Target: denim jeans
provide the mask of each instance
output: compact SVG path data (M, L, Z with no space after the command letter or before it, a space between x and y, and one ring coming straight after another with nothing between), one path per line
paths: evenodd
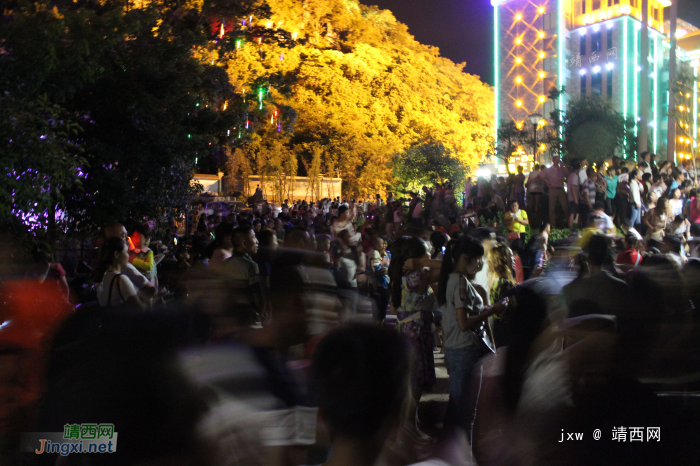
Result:
M631 213L630 218L630 226L633 227L636 225L641 223L641 209L637 207L635 203L630 203L630 209Z
M469 422L468 409L470 385L471 377L473 370L481 356L481 348L479 344L458 348L446 348L445 355L445 360L449 376L449 399L444 422L445 426L459 426L466 430Z

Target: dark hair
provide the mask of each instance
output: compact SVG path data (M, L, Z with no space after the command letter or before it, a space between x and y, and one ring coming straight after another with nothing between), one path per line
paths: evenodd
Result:
M220 247L223 241L226 236L232 236L233 234L234 228L233 224L229 223L221 223L216 227L215 232L215 238L213 242L213 246L212 250Z
M123 250L127 245L120 237L112 237L106 239L100 251L99 261L95 270L95 274L94 276L96 281L101 281L103 278L106 272L112 264L114 260L114 254Z
M609 247L608 246L608 239L601 235L595 235L591 237L591 238L586 248L588 255L588 261L598 266L602 266L608 254Z
M262 248L268 248L272 246L273 240L276 236L275 232L267 229L263 229L256 234L259 244Z
M449 277L460 258L464 253L471 259L484 256L484 248L480 241L466 235L458 239L450 241L447 245L442 261L438 290L438 303L443 306L446 302L446 290Z
M628 173L629 171L628 167L624 166L621 169L621 173Z
M605 208L605 203L601 201L596 201L594 204L593 210L604 210Z
M571 166L572 170L579 170L581 166L581 163L576 159L575 159L571 162Z
M245 225L247 226L240 226L232 230L232 241L234 248L238 246L241 241L248 235L251 230L252 232L252 227Z
M344 213L349 210L348 206L344 205L341 205L338 209L338 216L342 215Z
M137 223L134 228L132 234L134 233L138 233L144 237L149 238L150 238L152 233L149 227L146 223Z
M446 234L438 230L431 232L430 241L434 248L435 252L434 258L438 251L444 246L445 246L449 239Z
M627 233L624 238L625 243L631 248L635 248L638 243L638 239L635 235L631 233Z
M427 252L425 243L421 238L405 236L397 239L391 247L392 259L390 263L389 270L391 293L391 301L396 309L401 305L402 297L402 286L403 268L407 260L423 257Z
M400 333L365 324L353 324L334 330L322 339L314 354L311 366L311 392L331 431L355 439L365 439L375 434L392 414L400 411L409 393L410 357L411 353Z
M632 170L629 175L630 179L631 180L635 179L637 175L640 171L636 168Z
M511 200L510 200L508 204L509 208L512 208L513 204L518 203L518 200L517 199L513 199Z
M642 180L645 181L651 180L652 176L652 174L650 173L644 173L642 176Z

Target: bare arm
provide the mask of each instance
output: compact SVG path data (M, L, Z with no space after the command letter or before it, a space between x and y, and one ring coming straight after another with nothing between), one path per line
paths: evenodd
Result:
M457 323L460 331L464 332L476 328L483 322L489 318L492 314L500 312L505 309L502 303L497 303L496 305L485 307L483 312L480 313L476 316L468 317L468 313L466 308L460 308L456 309Z

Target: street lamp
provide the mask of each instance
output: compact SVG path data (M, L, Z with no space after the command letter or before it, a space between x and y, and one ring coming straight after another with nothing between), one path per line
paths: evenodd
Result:
M529 117L531 122L533 125L533 131L534 135L533 144L533 161L537 158L537 128L539 124L542 119L542 115L538 114L531 114Z

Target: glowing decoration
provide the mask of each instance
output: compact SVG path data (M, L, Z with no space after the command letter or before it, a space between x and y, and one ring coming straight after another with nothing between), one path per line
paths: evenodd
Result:
M283 52L280 56L280 61L283 61L284 57L284 56Z
M543 7L539 7L541 8L538 8L538 12L541 14L543 14L545 10Z
M223 110L226 110L228 105L228 101L225 101L224 103Z
M594 33L595 32L599 32L600 30L600 26L596 24L596 25L593 26Z
M522 19L522 15L519 13L515 15L515 19L516 21L520 21Z
M684 107L685 106L681 105L680 104L679 109L681 112L684 111Z
M545 37L545 33L541 31L538 33L538 37L540 38L544 38Z
M519 107L523 106L522 105L522 101L521 100L517 100L516 102L516 106Z
M236 49L239 49L241 46L242 41L243 40L239 39L237 40L236 41Z
M224 23L222 22L220 30L219 39L223 38L225 30L224 27Z
M515 43L517 44L521 44L521 38L519 37L515 39Z
M518 122L517 121L516 126L518 129L522 129L522 122Z
M494 7L494 39L495 43L494 52L494 59L495 95L494 129L494 140L496 144L498 141L499 111L499 30L499 24L498 7ZM495 166L498 166L498 157L494 157L495 162Z
M593 67L592 71L595 73L599 73L601 70L600 66L597 66L597 65Z
M587 70L584 68L583 68L579 70L579 74L582 76L583 76L587 74Z
M297 39L298 33L296 32L295 31L292 35L292 39L295 40Z
M515 80L517 82L515 83L520 83L522 82L522 78L519 76L517 76Z
M540 78L544 78L545 76L545 74L542 70L541 72L540 70L539 75Z
M606 66L606 70L612 70L614 67L614 63L607 63Z
M515 57L517 58L515 60L517 64L520 64L522 61L523 60L519 57Z
M270 125L271 124L275 123L274 122L274 117L271 117Z
M540 96L538 100L539 100L540 104L541 103L545 102L546 99L545 96Z
M544 52L539 52L538 56L540 57L538 58L544 58L545 54Z
M188 139L191 139L191 134L188 134Z
M540 146L540 150L542 151L546 150L546 146L545 144L541 144Z

